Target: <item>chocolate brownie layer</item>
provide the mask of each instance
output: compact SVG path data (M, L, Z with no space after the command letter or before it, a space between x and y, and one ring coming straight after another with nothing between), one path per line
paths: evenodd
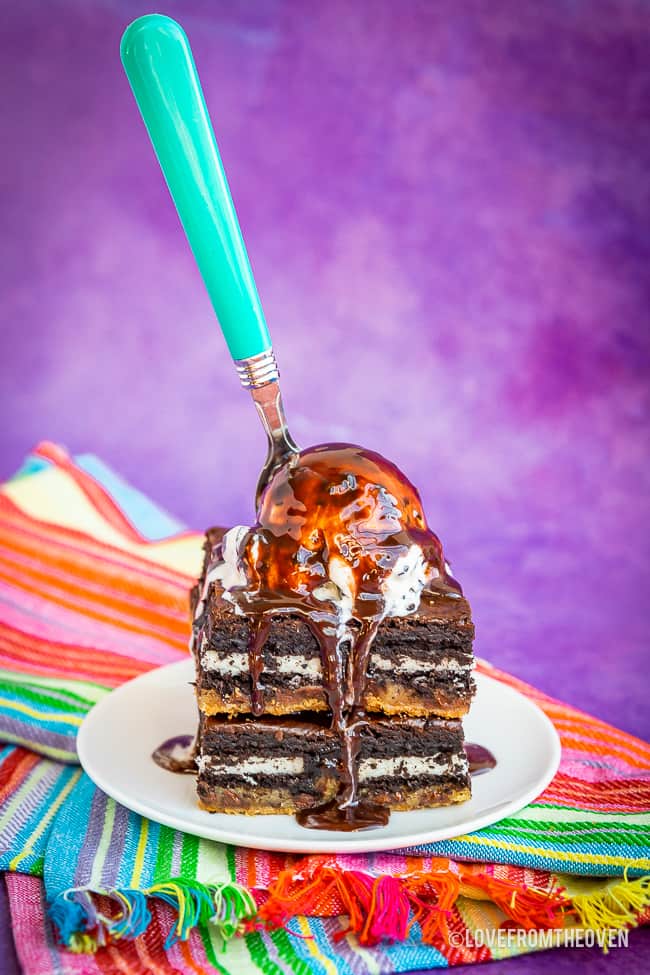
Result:
M227 719L201 716L198 746L198 793L202 806L211 811L259 814L296 812L334 796L339 786L339 742L324 716L322 722L309 717L277 719L271 717ZM368 719L360 731L359 766L359 797L398 809L410 809L466 800L469 796L469 777L460 722L446 719L380 718L375 716Z

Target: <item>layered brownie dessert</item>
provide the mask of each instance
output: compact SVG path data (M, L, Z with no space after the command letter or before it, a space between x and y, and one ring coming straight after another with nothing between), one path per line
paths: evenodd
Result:
M200 722L197 744L198 792L201 804L212 812L297 813L304 826L353 830L386 823L389 809L413 809L469 799L470 784L460 719L468 710L474 688L471 675L473 630L470 608L445 561L440 541L427 527L418 493L399 470L379 455L350 445L327 445L298 453L276 472L261 498L256 526L208 532L203 575L193 595L193 648Z
M212 811L254 814L295 813L334 798L338 790L340 748L338 738L325 714L279 718L266 716L256 719L240 716L234 719L201 716L198 792L202 807ZM462 727L459 721L434 718L368 716L359 731L358 768L358 792L360 800L381 804L395 810L409 810L461 801L467 798L467 762L463 747Z

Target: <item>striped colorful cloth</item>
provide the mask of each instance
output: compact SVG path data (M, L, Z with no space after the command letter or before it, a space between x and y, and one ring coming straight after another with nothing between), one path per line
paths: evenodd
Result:
M147 670L186 655L189 629L186 596L199 568L202 537L188 531L90 455L72 459L59 447L42 443L17 475L0 489L0 743L0 869L5 870L12 924L20 961L27 973L203 972L323 975L401 972L503 957L548 945L534 940L542 929L560 944L584 929L606 932L636 925L650 916L650 746L543 694L480 661L479 668L533 698L552 719L563 741L561 770L541 796L520 813L468 836L407 851L359 856L298 857L230 847L177 832L131 813L98 790L76 764L75 737L85 712L111 688ZM505 925L517 929L518 939L487 941Z

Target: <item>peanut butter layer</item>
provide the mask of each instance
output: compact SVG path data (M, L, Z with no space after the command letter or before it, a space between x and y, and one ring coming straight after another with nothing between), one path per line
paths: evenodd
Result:
M294 796L287 790L246 788L235 791L199 785L199 805L208 812L229 814L262 815L294 814L314 804L314 796L305 793ZM442 785L437 787L426 787L409 792L383 793L370 793L366 790L361 791L362 798L370 798L379 804L388 806L392 811L410 811L444 806L461 803L470 800L470 787L456 787L452 785ZM334 796L336 789L324 789L319 795L318 801L326 801Z
M395 682L384 682L381 686L369 680L363 699L363 706L366 711L388 715L403 715L413 717L436 716L446 718L461 718L468 712L474 687L473 680L468 691L462 696L446 693L444 688L434 686L430 694L416 693ZM265 713L277 716L288 715L308 711L322 713L327 712L327 703L324 689L312 686L288 692L279 690L265 695ZM227 695L223 695L212 689L205 689L199 684L197 695L199 709L206 715L245 715L251 712L250 694L237 688Z

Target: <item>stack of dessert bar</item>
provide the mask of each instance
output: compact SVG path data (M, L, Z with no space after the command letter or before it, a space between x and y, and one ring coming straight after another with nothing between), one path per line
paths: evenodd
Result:
M254 714L249 656L252 622L226 597L219 581L204 585L209 555L220 533L213 529L207 535L204 577L192 596L195 613L202 591L204 596L195 619L193 647L196 667L196 692L200 716L197 742L198 794L201 807L213 812L257 814L294 813L326 801L336 795L340 782L340 743L330 724L319 647L306 621L289 611L272 616L262 652L262 670L259 681L264 691L262 713ZM460 718L467 712L474 689L472 644L474 631L468 602L459 594L445 594L424 592L417 611L408 617L386 618L380 625L368 662L357 760L360 799L405 811L460 802L470 797L470 783Z

